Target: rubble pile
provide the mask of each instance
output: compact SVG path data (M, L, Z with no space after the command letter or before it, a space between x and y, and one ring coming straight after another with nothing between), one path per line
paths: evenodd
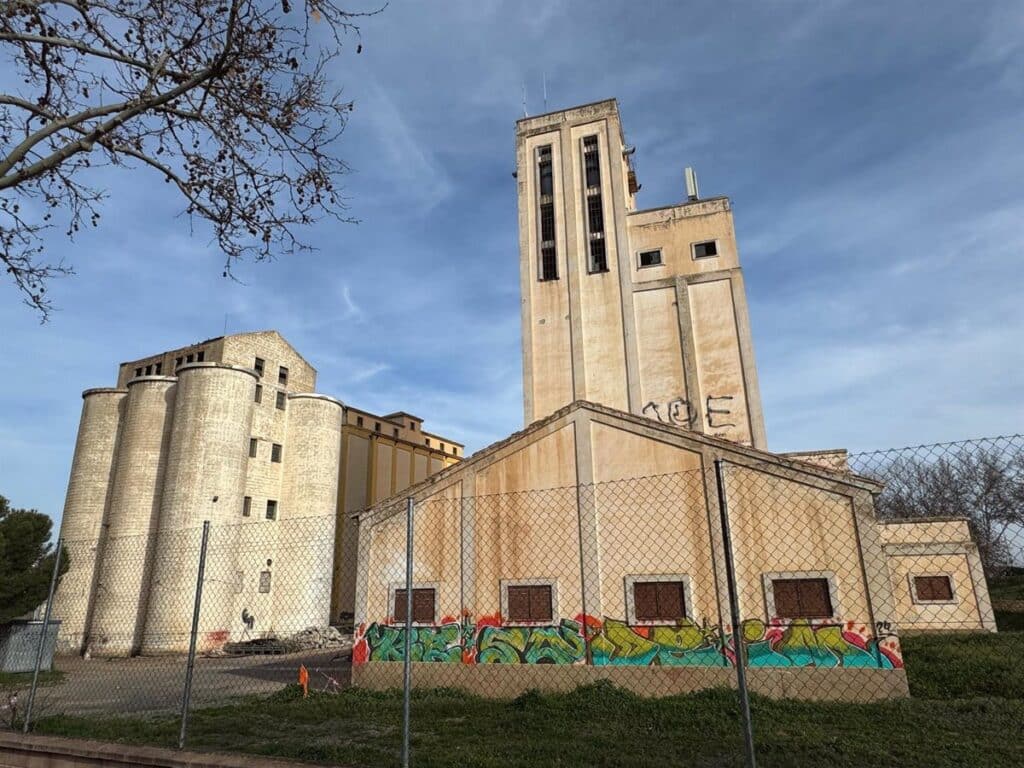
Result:
M292 635L282 641L286 645L293 650L330 649L337 649L352 648L352 636L341 633L337 628L331 626L323 627L311 626Z

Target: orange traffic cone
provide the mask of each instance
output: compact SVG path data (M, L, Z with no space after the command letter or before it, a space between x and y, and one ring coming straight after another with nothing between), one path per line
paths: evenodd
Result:
M303 696L304 698L308 697L309 674L307 669L304 665L300 665L298 672L298 681L303 691Z

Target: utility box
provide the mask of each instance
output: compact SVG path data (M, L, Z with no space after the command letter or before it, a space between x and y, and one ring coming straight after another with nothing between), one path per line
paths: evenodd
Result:
M43 630L43 620L13 620L0 626L0 672L13 673L33 672L40 635ZM52 620L48 623L41 662L40 671L47 671L51 669L56 642L61 620Z

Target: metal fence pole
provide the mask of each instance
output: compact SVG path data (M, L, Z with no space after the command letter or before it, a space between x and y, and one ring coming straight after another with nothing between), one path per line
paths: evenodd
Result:
M756 760L753 736L753 730L746 676L746 654L744 646L733 557L723 460L715 459L716 480L721 519L726 576L736 659L737 680L746 755L748 768L756 768Z
M406 597L406 608L403 665L403 725L402 764L403 768L409 768L410 762L410 714L411 692L411 663L413 596L413 561L414 501L410 496L407 500L406 543L406 577L405 581Z
M32 681L23 724L23 733L29 733L31 717L38 684L38 679L46 642L52 611L52 605L62 557L62 538L57 537L54 562L40 637L37 644Z
M178 743L178 748L183 750L186 739L189 708L196 650L199 618L201 606L210 523L207 519L203 524L201 546L199 559L188 657L185 682L182 699L181 716L181 725Z

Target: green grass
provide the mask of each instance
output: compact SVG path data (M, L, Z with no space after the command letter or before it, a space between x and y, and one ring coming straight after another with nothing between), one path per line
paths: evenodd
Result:
M4 689L30 687L33 675L31 672L23 673L14 673L0 672L0 689ZM50 685L63 680L64 674L58 670L40 671L38 682L41 685Z
M447 690L415 692L413 703L413 746L416 767L469 766L512 768L541 765L588 767L654 765L741 766L742 747L735 692L720 689L661 699L643 699L604 683L561 694L529 693L512 702L486 700ZM939 768L1024 765L1024 701L987 698L951 701L916 699L864 704L816 703L754 699L753 706L759 765L810 768L871 765ZM190 722L189 747L208 750L244 752L318 762L379 768L396 765L399 753L401 698L397 692L377 693L354 689L336 695L314 694L304 701L294 687L270 698L195 711ZM52 717L37 724L40 732L131 743L173 745L178 734L176 718L145 719Z
M988 586L991 599L995 601L1024 601L1024 568L1018 567L1010 567L1002 577L991 579Z
M997 697L1024 700L1024 633L1002 633L936 634L902 636L901 643L912 696L937 699L981 697Z

